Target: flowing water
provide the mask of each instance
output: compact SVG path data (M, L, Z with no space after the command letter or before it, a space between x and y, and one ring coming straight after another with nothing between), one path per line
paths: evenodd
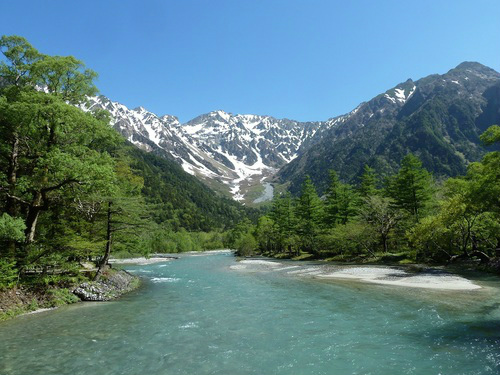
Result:
M144 286L116 302L78 304L47 312L23 316L0 324L0 374L16 375L115 374L128 375L187 374L262 374L330 374L334 375L365 374L395 375L408 374L500 374L500 315L498 283L494 281L483 282L487 287L478 291L460 292L447 292L338 281L321 281L290 276L280 272L240 272L230 267L237 261L230 253L206 256L186 256L168 263L143 266L125 266L145 278Z

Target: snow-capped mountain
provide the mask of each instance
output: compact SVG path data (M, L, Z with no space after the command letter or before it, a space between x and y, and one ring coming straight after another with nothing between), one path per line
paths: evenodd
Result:
M305 145L309 145L316 134L335 124L335 121L325 122L301 122L285 119L276 119L269 116L247 115L235 115L219 110L202 115L182 125L177 118L169 115L159 116L142 108L130 109L119 103L110 100L103 96L89 98L87 110L105 109L112 115L112 126L135 145L145 150L160 153L177 161L185 171L203 179L213 186L225 189L237 200L243 200L249 191L257 185L261 185L265 179L272 176L279 168L293 160Z
M415 81L410 79L361 104L348 114L317 122L303 122L256 115L235 115L222 111L209 112L182 125L175 116L166 115L161 117L142 108L132 109L101 96L91 98L86 109L105 109L111 113L113 126L131 142L141 148L175 160L185 171L202 179L210 186L230 193L235 199L253 203L265 184L266 199L272 198L268 182L286 183L293 192L298 192L304 175L309 174L321 191L327 186L328 169L335 169L344 181L356 181L365 164L371 165L381 174L394 173L402 157L409 152L415 152L430 171L439 176L451 176L464 173L467 164L479 158L484 151L479 142L479 135L487 126L500 121L499 100L500 74L478 63L465 62L443 75L434 74Z

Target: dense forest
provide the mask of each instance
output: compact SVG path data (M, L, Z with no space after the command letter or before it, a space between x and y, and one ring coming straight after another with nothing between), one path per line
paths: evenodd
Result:
M118 255L158 252L173 252L227 247L225 232L244 218L257 216L255 212L230 199L219 196L194 177L186 173L176 163L143 151L129 144L110 125L109 115L106 111L86 112L80 108L87 98L97 92L94 82L96 73L86 68L82 62L70 56L50 56L40 53L21 36L3 36L0 41L0 47L4 57L0 64L0 210L0 286L10 286L29 275L66 274L70 277L80 278L81 261L95 261L101 270L112 252Z
M329 258L333 260L369 261L434 262L442 263L460 259L476 259L484 264L500 253L500 152L492 151L484 156L480 162L471 163L465 176L449 179L438 183L424 167L418 157L410 153L403 158L398 172L381 181L372 168L366 166L358 184L354 185L341 182L334 171L330 171L330 184L324 196L319 197L310 178L306 176L297 199L286 193L275 197L269 213L261 217L256 226L246 225L238 227L238 249L241 254L261 253L278 257L313 258ZM480 138L487 147L500 143L500 126L492 125Z

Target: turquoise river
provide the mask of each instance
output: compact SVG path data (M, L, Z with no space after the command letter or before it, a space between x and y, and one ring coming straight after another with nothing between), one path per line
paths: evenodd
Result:
M251 374L321 374L336 375L365 374L389 375L418 374L425 375L500 374L500 285L494 278L478 280L484 288L473 291L442 291L369 284L352 281L325 281L295 276L277 271L240 272L234 265L237 260L229 252L214 255L184 256L174 261L143 266L123 266L145 279L142 287L117 301L106 303L84 303L20 317L0 324L0 375L66 375L93 374L98 375Z

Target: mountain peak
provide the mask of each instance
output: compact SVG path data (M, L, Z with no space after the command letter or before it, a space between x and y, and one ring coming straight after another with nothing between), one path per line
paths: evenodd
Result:
M481 75L485 77L500 79L500 73L499 73L493 69L486 66L480 63L476 62L467 61L459 64L455 68L450 70L448 73L473 73L477 75Z
M229 121L229 120L232 116L232 114L224 111L222 110L217 110L209 113L209 115L215 117L217 116L221 118L225 121Z
M480 63L471 61L465 61L456 66L454 69L461 70L469 69L476 70L491 69Z

